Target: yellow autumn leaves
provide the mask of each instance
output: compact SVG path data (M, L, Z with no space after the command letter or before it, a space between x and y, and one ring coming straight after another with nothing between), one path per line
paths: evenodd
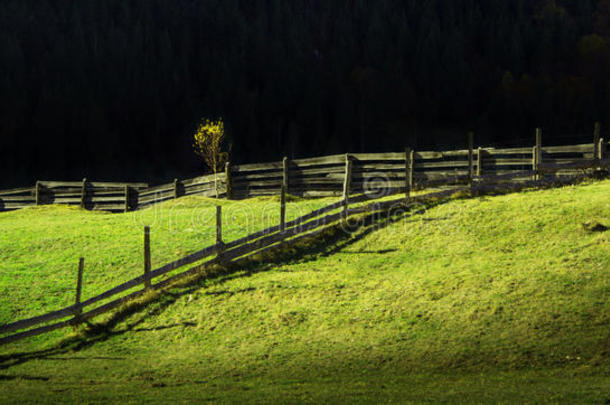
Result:
M202 157L206 165L215 173L222 169L225 164L228 160L229 152L222 150L226 135L223 120L221 118L216 121L208 119L204 119L199 125L196 132L193 137L194 142L193 146L196 154Z
M196 154L202 157L206 165L212 170L215 175L215 182L216 198L219 195L218 172L223 170L223 168L229 160L229 155L231 147L229 143L227 152L222 150L225 142L225 131L223 119L221 117L216 121L207 119L203 119L199 125L193 137L193 147Z

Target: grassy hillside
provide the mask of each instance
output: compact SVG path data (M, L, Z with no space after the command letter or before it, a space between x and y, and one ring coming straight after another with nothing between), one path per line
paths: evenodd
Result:
M139 311L117 315L56 345L53 339L28 341L0 348L0 389L9 403L20 399L90 401L118 400L163 402L169 399L220 402L314 402L322 400L337 402L582 402L603 403L610 400L610 231L591 231L588 222L610 226L610 180L591 184L551 190L453 201L401 217L370 223L352 235L333 239L275 263L236 271L233 275L200 281L195 285L180 287ZM4 246L14 246L12 255L2 256L3 267L22 263L14 255L22 254L35 239L21 242L32 224L49 221L48 211L21 213L28 224L3 232ZM11 272L3 271L3 300L18 308L20 296L11 297ZM186 252L196 246L188 237L176 237L176 245L167 239L166 255L179 246ZM97 214L60 211L65 223L74 214L83 223ZM137 274L139 226L135 229L133 269ZM118 243L108 249L129 258L123 245ZM77 257L68 243L63 243L66 258ZM71 232L79 235L77 224ZM92 253L97 243L88 245Z
M196 197L186 197L143 210L122 214L85 211L75 207L61 206L43 206L0 214L0 324L50 311L73 303L78 258L84 256L85 262L83 297L89 297L142 274L143 270L143 226L151 225L152 263L154 268L216 243L216 205L223 205L223 239L229 241L279 223L279 199L270 197L238 202ZM295 200L288 204L287 215L288 221L332 202L327 200Z

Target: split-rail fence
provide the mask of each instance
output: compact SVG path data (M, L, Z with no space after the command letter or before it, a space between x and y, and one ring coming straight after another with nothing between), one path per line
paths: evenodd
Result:
M44 204L61 204L78 205L85 209L124 212L142 208L171 199L192 195L235 199L278 194L282 186L288 194L305 197L341 196L346 182L350 193L373 192L391 193L399 190L463 184L479 179L516 182L551 173L560 176L592 168L592 163L607 158L609 142L600 136L600 125L596 123L592 143L560 146L545 146L542 142L542 130L536 129L535 144L526 147L508 148L475 147L472 133L468 134L468 147L460 150L440 151L419 151L411 149L392 153L354 153L293 160L286 158L277 162L236 165L227 164L223 172L149 187L147 183L114 183L90 181L86 179L77 182L39 181L31 187L0 191L0 211L11 210ZM559 165L561 170L552 170Z
M463 187L475 193L497 185L498 182L519 180L522 185L536 185L548 179L571 178L575 172L607 172L610 167L610 159L606 158L607 142L600 138L591 144L551 147L541 147L541 131L537 131L536 144L533 148L495 149L472 148L472 135L469 135L469 149L449 152L418 152L410 150L400 153L378 154L352 154L266 164L238 166L227 178L231 181L224 183L224 195L234 198L277 192L281 194L279 207L281 215L279 224L230 242L224 242L222 235L222 209L217 206L216 225L216 243L203 249L156 269L151 268L151 248L149 227L144 230L144 270L141 275L84 301L81 296L85 263L83 258L79 259L74 304L46 314L0 325L0 344L5 344L84 322L112 310L152 290L159 290L187 276L193 275L213 264L239 263L253 255L288 245L323 232L330 226L336 226L354 215L395 210L404 210L409 203L450 194ZM287 192L304 195L337 195L341 197L339 201L288 222L286 220L286 196ZM448 190L413 197L410 192L419 184L452 187ZM162 199L177 198L175 182L170 190L165 186L155 187L155 192L162 194ZM202 187L201 179L182 183L194 195L196 187ZM90 183L91 187L103 188L109 194L116 187L108 183ZM144 191L144 196L150 196L150 189L133 183L130 189ZM96 201L95 190L89 204L102 204L104 200ZM57 183L47 183L48 188L61 188ZM398 199L381 198L404 193ZM448 173L446 168L454 168L455 173Z

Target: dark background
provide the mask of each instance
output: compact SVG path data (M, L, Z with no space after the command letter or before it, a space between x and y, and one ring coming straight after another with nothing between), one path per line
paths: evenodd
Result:
M593 122L610 117L610 0L345 0L1 0L0 9L0 186L29 185L36 180L140 180L155 183L176 177L183 178L204 172L203 164L192 151L191 137L200 118L223 116L233 145L233 163L255 162L342 152L398 151L409 145L418 148L449 148L466 146L466 131L475 130L477 145L533 145L535 126L544 127L543 143L591 142Z

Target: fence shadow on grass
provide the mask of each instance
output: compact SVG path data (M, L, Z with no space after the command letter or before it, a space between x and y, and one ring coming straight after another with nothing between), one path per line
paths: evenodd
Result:
M216 262L213 271L205 271L137 299L112 312L104 322L89 322L73 336L66 338L48 349L22 352L6 355L0 355L0 370L5 370L32 360L49 359L54 356L85 349L95 344L129 332L144 332L167 329L174 327L193 327L197 325L189 322L148 328L139 327L151 316L160 315L170 306L183 296L212 285L221 285L231 280L251 276L257 273L271 270L279 264L286 264L315 261L318 257L330 256L349 247L374 232L382 230L393 224L404 220L408 216L420 214L427 209L458 199L469 198L466 194L455 196L455 191L439 198L414 204L410 207L398 207L385 213L379 212L364 212L357 217L357 227L347 232L343 221L329 225L324 232L304 238L294 245L286 246L281 243L262 253L256 252L225 266L220 266ZM247 289L239 292L222 291L206 295L234 294L251 290ZM496 194L504 194L522 190L522 188L502 191ZM2 375L0 380L10 380L18 376ZM428 221L440 221L446 218L427 218ZM117 329L123 322L125 326Z
M167 329L174 327L193 327L197 325L191 322L147 328L141 327L149 317L160 315L180 298L206 287L217 286L238 278L249 277L257 273L267 271L282 263L290 263L300 259L305 255L313 257L333 254L327 246L337 244L339 249L348 246L357 240L400 219L400 217L390 217L386 220L380 220L378 212L362 216L361 229L357 238L341 229L341 224L330 225L327 232L305 239L286 249L280 244L273 249L264 253L264 259L254 254L223 267L218 267L215 272L199 276L159 291L151 292L151 296L136 300L115 311L104 322L88 322L72 336L64 339L52 347L41 350L29 351L0 356L0 370L6 370L29 361L55 358L60 355L76 352L90 347L97 343L131 332L146 332ZM237 292L229 291L207 292L206 295L213 296L230 295L254 290L248 288ZM5 375L1 379L11 379L15 376ZM72 359L88 360L87 356Z

